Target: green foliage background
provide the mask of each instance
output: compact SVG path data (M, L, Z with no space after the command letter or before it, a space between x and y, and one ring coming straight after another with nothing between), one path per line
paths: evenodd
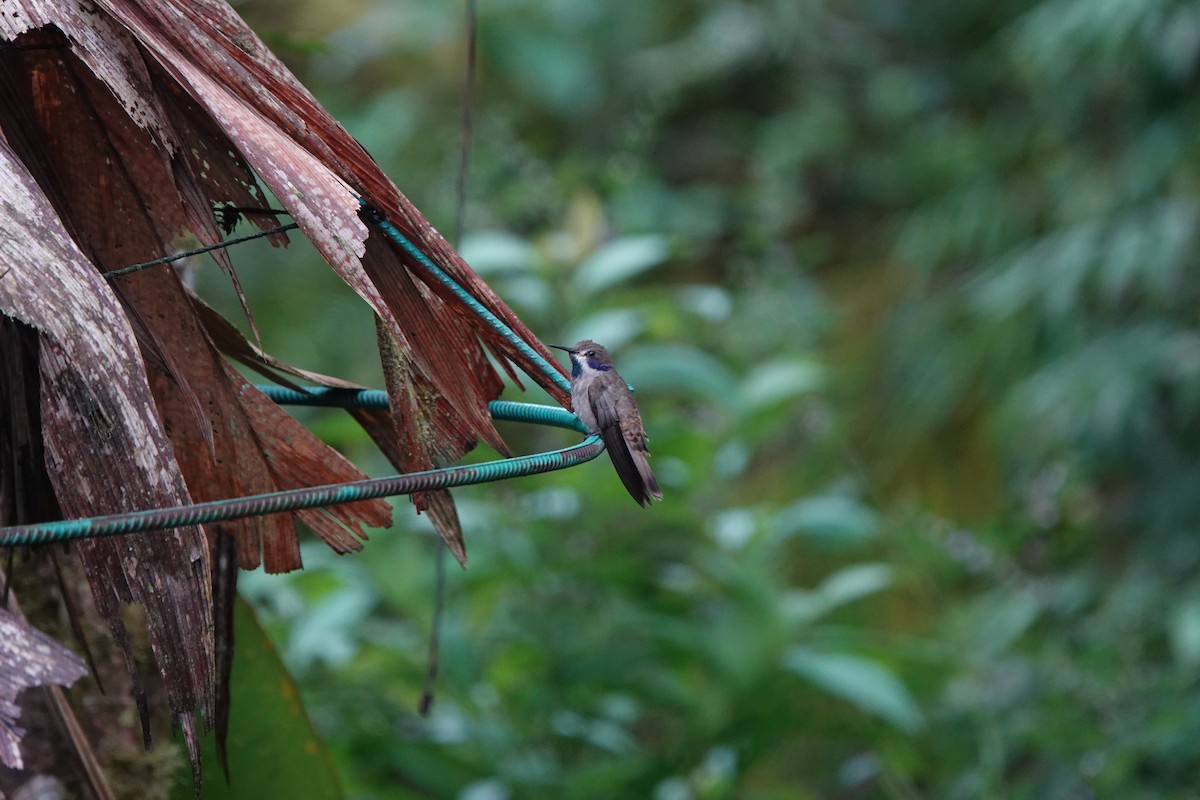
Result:
M648 3L631 0L480 0L478 102L464 254L545 341L602 340L638 392L667 500L646 512L634 506L602 460L561 474L458 491L472 566L450 574L438 700L428 720L416 716L431 612L434 540L400 501L398 528L376 533L364 554L340 559L311 545L302 575L246 578L244 586L280 647L351 796L365 798L978 798L1193 798L1200 783L1200 490L1200 346L1196 233L1200 214L1200 6L1169 0L807 3L785 0ZM447 0L246 0L240 10L444 232L451 232L463 61L463 6ZM234 254L269 351L306 366L378 384L369 312L299 244L282 253L244 248ZM349 422L326 412L311 416L316 431L380 473L386 469ZM509 430L513 444L526 451L563 445L563 434ZM214 270L200 276L204 293L229 299Z

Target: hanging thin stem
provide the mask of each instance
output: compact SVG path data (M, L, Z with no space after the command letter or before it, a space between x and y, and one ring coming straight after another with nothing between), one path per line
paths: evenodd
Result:
M466 54L460 136L459 163L456 186L456 209L452 244L457 250L460 246L465 224L465 206L471 144L473 131L474 81L476 53L476 0L466 0ZM435 585L434 608L428 650L428 668L418 710L422 716L428 715L434 700L434 689L439 666L440 640L445 597L447 561L446 548L442 546L438 548L435 564Z

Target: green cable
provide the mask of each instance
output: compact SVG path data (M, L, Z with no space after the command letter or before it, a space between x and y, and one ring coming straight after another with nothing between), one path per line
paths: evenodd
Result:
M435 264L375 208L364 205L361 215L367 222L375 225L410 255L427 271L452 292L520 352L534 363L564 391L570 392L570 383L560 372L552 367L543 356L531 347L506 324L463 288L447 273Z
M580 444L548 452L481 463L344 483L302 488L175 507L0 528L0 547L27 546L225 521L271 513L278 513L481 483L553 471L589 461L604 451L599 435L591 434ZM571 412L558 407L494 400L488 407L495 419L546 425L584 432L584 427ZM329 402L329 395L366 395L366 400L377 402L382 392L345 393L340 390L313 389L309 395L280 387L265 387L266 393L284 403L306 402L309 397Z

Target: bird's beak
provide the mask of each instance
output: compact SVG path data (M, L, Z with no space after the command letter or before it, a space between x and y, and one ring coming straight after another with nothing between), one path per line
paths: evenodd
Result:
M565 346L553 344L549 344L548 347L557 349L562 350L573 355L574 351L572 348Z

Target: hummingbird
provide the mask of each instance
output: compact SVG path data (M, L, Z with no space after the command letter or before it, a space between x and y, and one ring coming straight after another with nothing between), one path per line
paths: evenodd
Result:
M589 430L601 436L617 473L626 488L636 501L644 507L651 503L651 498L662 501L663 496L648 463L647 437L631 390L615 369L612 357L604 347L591 340L583 340L571 347L556 345L549 346L568 352L572 363L571 393L574 412Z

